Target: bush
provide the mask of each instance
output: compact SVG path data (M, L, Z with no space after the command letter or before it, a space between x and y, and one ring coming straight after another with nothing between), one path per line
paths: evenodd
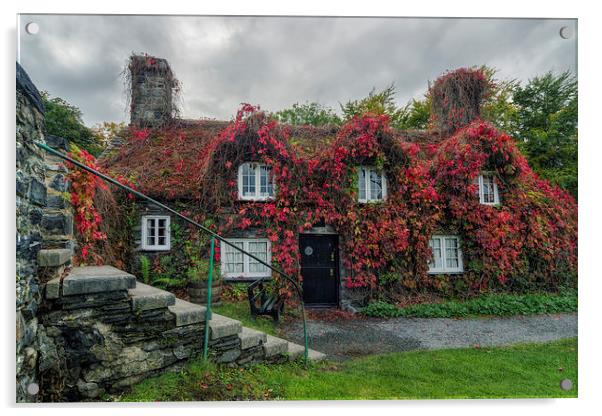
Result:
M380 301L374 302L362 309L361 313L367 316L384 318L399 317L438 318L445 318L487 315L504 316L538 314L576 312L578 304L576 292L570 292L558 295L546 294L528 294L524 295L504 294L494 294L486 295L466 301L450 301L438 304L422 304L401 308L386 302Z

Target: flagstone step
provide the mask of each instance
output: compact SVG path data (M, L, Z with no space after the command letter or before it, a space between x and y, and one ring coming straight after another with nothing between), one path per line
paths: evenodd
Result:
M62 286L62 295L66 296L115 291L131 289L136 286L136 279L133 275L111 266L84 266L82 267L74 267L69 274L63 279Z
M300 357L304 356L304 346L292 342L288 342L288 356L290 361L293 361ZM321 361L325 359L326 355L320 352L308 348L308 357L310 361Z
M240 334L243 328L241 322L224 316L213 313L209 322L210 334L210 339L214 340L233 335Z
M252 329L243 326L241 333L239 333L239 337L241 341L241 349L244 350L266 343L267 339L267 334L263 332Z
M175 305L176 301L175 295L171 293L140 282L138 281L135 288L131 289L128 291L131 298L132 309L135 311L143 311L163 308L167 308L169 306Z
M263 345L264 353L267 358L272 357L278 355L283 355L287 353L288 347L288 341L269 335L267 335L267 341Z
M175 315L177 327L199 323L205 321L205 314L206 308L203 306L195 304L176 298L174 304L168 307L169 311L174 315Z

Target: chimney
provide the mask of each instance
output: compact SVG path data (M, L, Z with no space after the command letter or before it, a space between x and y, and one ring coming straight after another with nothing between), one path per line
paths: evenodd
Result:
M431 125L440 132L443 137L451 134L458 129L470 123L475 119L480 118L482 102L487 98L491 88L491 84L484 72L480 69L461 68L443 75L436 80L430 89L431 100Z
M177 114L177 109L174 103L175 97L179 90L179 83L172 72L167 60L146 55L131 55L128 67L130 82L130 125L140 127L156 127L164 125L173 119Z

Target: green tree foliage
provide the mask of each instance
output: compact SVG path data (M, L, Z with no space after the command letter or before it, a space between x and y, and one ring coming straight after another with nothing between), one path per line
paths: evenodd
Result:
M550 72L542 76L533 78L524 86L519 85L513 90L512 99L517 111L513 127L509 132L518 139L520 148L528 159L533 169L543 177L571 192L577 198L578 185L577 180L578 167L577 163L578 109L577 97L578 93L578 86L576 78L568 71L557 75Z
M81 110L60 97L50 97L49 93L44 91L41 95L45 108L45 133L62 137L82 148L94 155L98 155L102 150L102 145L93 134L92 130L87 127L83 124Z
M377 114L375 115L385 114L390 117L390 123L393 127L397 127L401 122L404 117L409 117L403 108L398 108L395 102L395 96L396 92L394 84L391 84L381 91L377 91L374 87L367 97L357 100L352 100L340 105L343 116L343 120L347 121L358 115L367 114Z
M314 102L301 104L296 103L290 108L282 110L272 114L279 122L292 125L308 125L317 126L333 124L334 125L341 125L341 118L330 108Z

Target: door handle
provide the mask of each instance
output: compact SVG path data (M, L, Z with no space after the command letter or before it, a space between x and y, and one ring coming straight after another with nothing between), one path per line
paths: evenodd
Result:
M330 277L333 277L334 275L334 269L332 268L330 268Z

